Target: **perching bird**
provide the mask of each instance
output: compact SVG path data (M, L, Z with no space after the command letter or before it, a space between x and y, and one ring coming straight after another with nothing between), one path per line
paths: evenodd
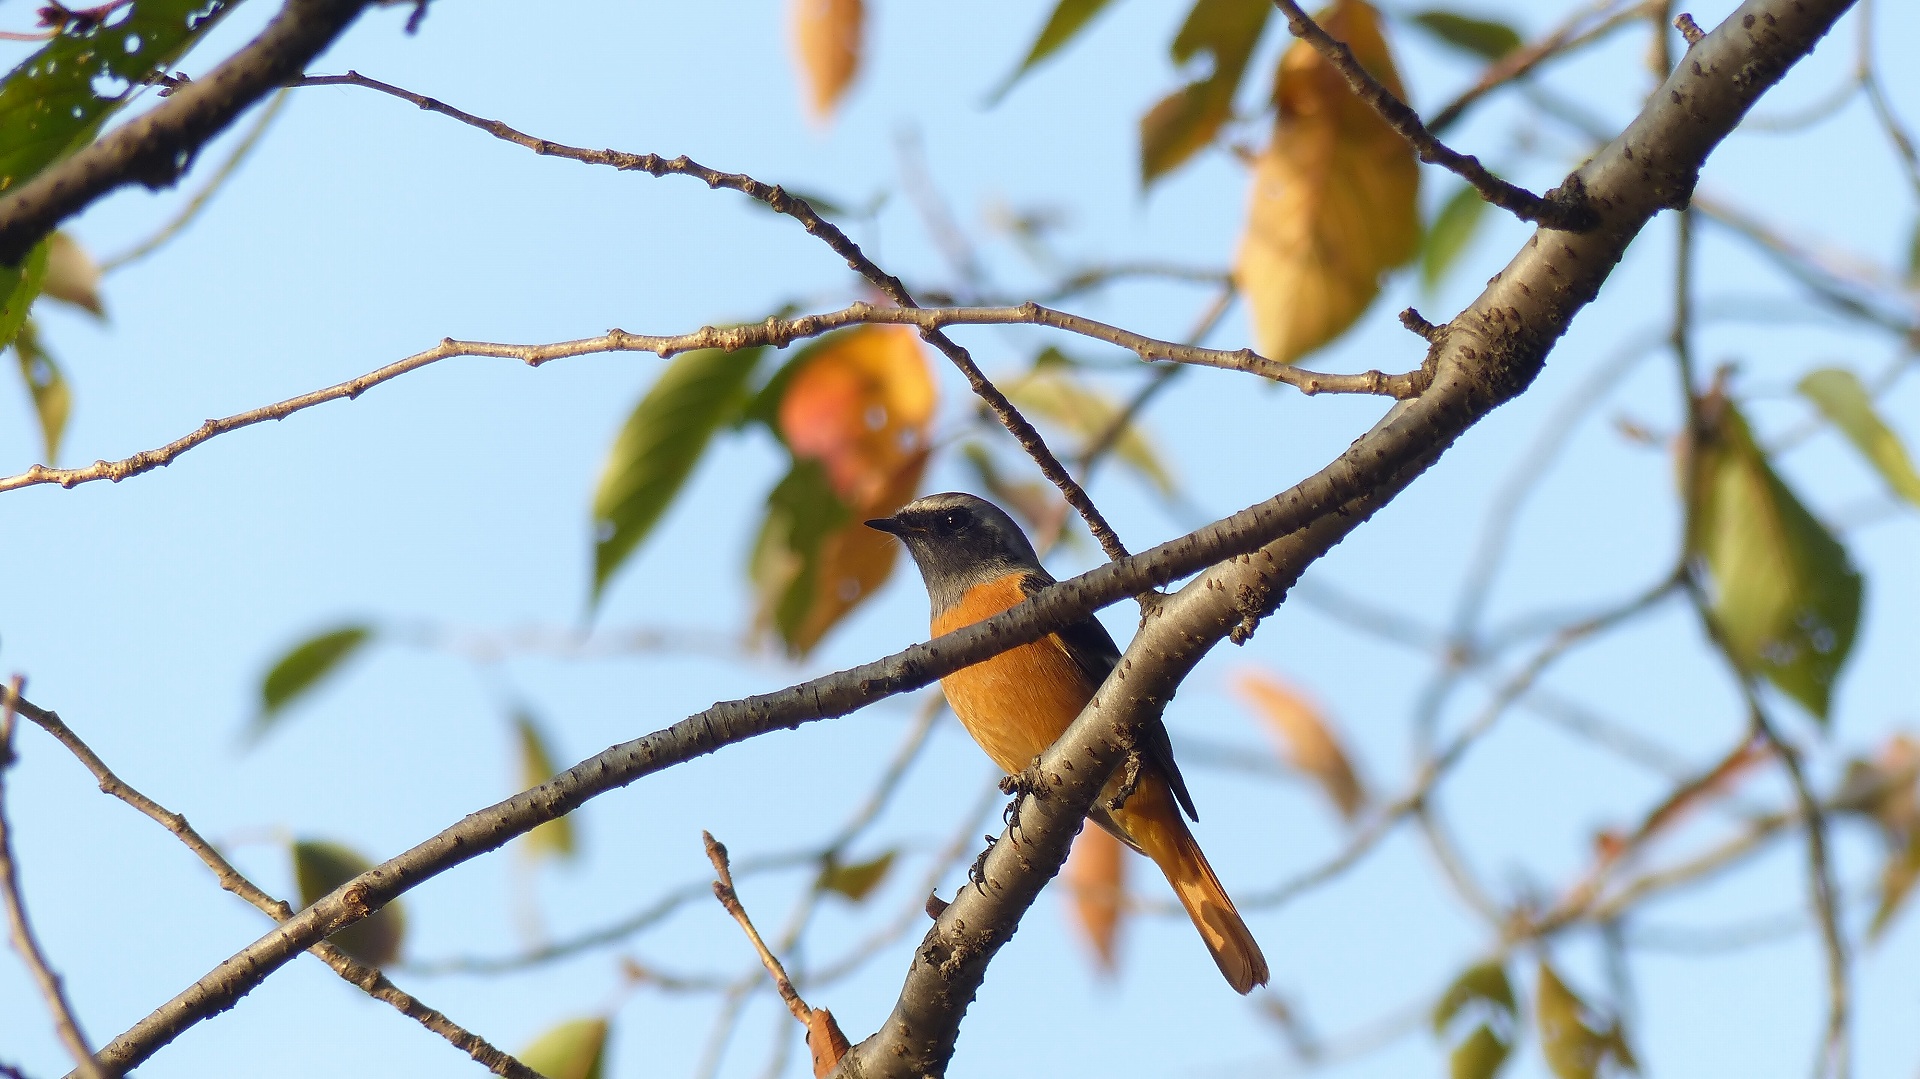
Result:
M1118 662L1121 653L1103 626L1090 615L1062 630L942 678L944 693L963 726L996 764L1016 776L1065 732ZM996 505L966 493L942 493L914 500L893 516L865 523L903 540L921 572L930 597L932 633L937 636L999 614L1053 583L1020 527ZM1243 995L1270 977L1265 958L1184 822L1180 810L1198 819L1174 759L1166 729L1157 715L1142 725L1142 760L1136 788L1118 811L1105 808L1123 781L1118 771L1089 812L1090 819L1156 863L1168 879L1230 985Z

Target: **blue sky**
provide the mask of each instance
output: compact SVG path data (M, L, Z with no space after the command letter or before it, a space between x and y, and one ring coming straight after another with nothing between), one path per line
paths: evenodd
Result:
M294 640L348 618L482 633L579 624L590 577L588 502L603 454L660 361L616 354L526 368L505 360L455 359L362 396L222 438L126 483L21 490L0 498L9 573L0 655L128 780L214 837L265 888L290 893L285 836L329 837L386 857L514 790L509 708L530 705L569 762L706 706L894 651L925 635L924 594L900 577L805 662L684 651L587 661L523 655L484 670L443 650L379 647L249 751L239 741L264 667ZM166 249L108 279L109 324L47 312L43 333L76 387L63 464L125 456L224 415L354 376L448 337L531 342L758 318L789 300L822 310L862 295L838 258L795 226L722 191L542 158L368 91L306 88L206 215ZM865 72L830 129L804 122L778 7L584 3L551 10L481 1L434 6L417 38L402 34L405 10L372 11L315 68L358 70L562 142L677 155L856 204L889 191L879 215L851 232L883 266L922 288L955 284L900 184L902 134L916 133L935 181L999 284L1016 296L1045 280L985 224L993 206L1064 209L1063 250L1082 262L1152 257L1224 267L1242 222L1244 169L1212 151L1143 197L1133 160L1136 117L1177 83L1164 50L1185 8L1133 0L989 110L982 99L1023 52L1044 14L1039 5L875 5ZM1650 226L1527 395L1473 430L1430 474L1313 569L1305 590L1247 644L1207 659L1168 713L1174 739L1267 748L1225 684L1247 666L1280 671L1324 700L1377 791L1397 792L1410 775L1410 721L1433 658L1359 632L1310 601L1338 591L1443 627L1491 500L1571 395L1668 317L1673 221ZM6 791L33 914L96 1041L118 1032L266 928L167 835L110 799L54 744L29 729ZM997 962L968 1018L953 1073L1274 1074L1288 1055L1272 1023L1225 988L1182 919L1130 924L1118 980L1095 979L1054 895L1046 895ZM595 801L580 814L585 860L533 875L542 930L554 939L608 922L707 872L698 833L707 828L742 856L816 844L858 804L909 725L909 707L893 703L739 746ZM1653 349L1585 416L1524 513L1489 618L1590 609L1632 595L1670 567L1679 526L1669 456L1620 437L1616 416L1668 433L1679 423L1670 359ZM1331 1042L1426 1003L1491 940L1405 828L1337 883L1250 917L1283 994ZM1187 497L1171 508L1122 470L1103 470L1091 490L1136 550L1268 495L1316 469L1379 417L1381 402L1245 388L1245 376L1201 370L1178 381L1147 420ZM1552 894L1584 868L1595 829L1633 821L1664 794L1664 780L1517 710L1469 757L1440 802L1481 878L1503 895ZM698 902L628 945L507 979L401 977L427 1001L509 1049L573 1015L612 1012L614 1075L691 1075L713 1020L715 997L623 989L617 956L676 971L738 974L753 958L719 907ZM1815 936L1803 930L1734 954L1632 953L1632 1038L1655 1075L1797 1075L1807 1070L1823 1005ZM141 1075L477 1075L458 1053L304 958L143 1067ZM763 498L784 464L770 439L722 438L659 530L610 590L596 624L726 638L749 622L743 567ZM1713 157L1701 184L1797 234L1898 265L1914 224L1912 198L1859 100L1826 125L1792 137L1739 133ZM1702 765L1733 743L1744 718L1687 612L1670 604L1556 666L1547 684ZM1846 538L1869 580L1865 623L1826 738L1782 703L1822 776L1917 718L1909 662L1920 625L1915 513L1865 516ZM1232 893L1259 893L1340 849L1343 827L1307 786L1189 764L1203 842ZM1838 362L1876 371L1896 355L1888 341L1817 316L1703 326L1702 362L1736 362L1763 431L1787 431L1806 414L1787 391L1804 370ZM461 867L410 895L410 960L509 953L523 946L526 873L512 852ZM1528 234L1495 215L1435 297L1402 274L1351 335L1312 362L1326 370L1407 369L1422 352L1391 314L1412 301L1436 321L1461 308ZM949 721L855 855L944 843L993 772ZM1904 922L1857 963L1859 1073L1904 1073L1920 1055L1911 1013L1920 931ZM1794 843L1645 914L1655 928L1738 924L1804 904L1803 854ZM1539 189L1577 160L1580 143L1501 97L1449 137ZM1734 239L1703 224L1698 295L1706 311L1797 316L1792 287ZM1549 83L1619 125L1648 87L1638 31L1556 69ZM1830 433L1797 447L1781 464L1817 512L1845 519L1876 498L1877 482ZM1174 338L1209 301L1191 285L1127 285L1073 301L1074 310ZM25 976L0 959L0 1058L42 1077L65 1067ZM107 255L143 238L184 196L133 191L105 200L71 225L88 249ZM819 997L857 1039L886 1015L911 945L903 942ZM826 959L918 897L920 858L859 909L828 904L803 959ZM1414 103L1431 112L1475 72L1401 25L1391 32ZM1848 73L1856 13L1761 108L1772 114L1819 99ZM1338 1077L1441 1074L1444 1049L1418 1024L1376 1052L1326 1068ZM793 1024L764 991L750 1003L721 1074L757 1076ZM1098 358L1101 350L1023 331L979 329L962 336L990 374L1013 374L1046 341ZM1914 12L1885 4L1877 27L1894 105L1920 116L1920 78L1885 43L1914 40ZM0 458L11 473L39 459L24 394L0 391ZM1836 831L1842 882L1856 896L1878 869L1877 839L1846 824ZM1556 944L1556 964L1592 1000L1609 987L1590 934ZM806 874L743 881L749 908L777 928ZM183 67L197 75L272 13L246 5ZM1882 405L1910 446L1920 441L1920 393L1908 379ZM943 432L973 422L963 382L941 371ZM1283 45L1275 25L1255 60L1246 105ZM1084 542L1053 558L1062 577L1098 557ZM1713 837L1709 818L1660 853L1681 855ZM1238 348L1249 331L1236 311L1209 342ZM929 474L929 491L967 484L952 458ZM1532 1039L1508 1075L1546 1075ZM1485 699L1473 690L1444 712L1456 727ZM1422 197L1433 206L1454 181L1428 169ZM1769 777L1748 795L1777 805L1785 791ZM1514 22L1537 33L1548 20L1516 4ZM1123 369L1099 381L1118 394L1140 377ZM1709 28L1733 5L1694 9Z

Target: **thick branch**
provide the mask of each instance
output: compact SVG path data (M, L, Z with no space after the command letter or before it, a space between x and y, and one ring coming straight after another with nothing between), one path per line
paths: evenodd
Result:
M368 0L290 0L259 36L205 76L182 85L164 103L42 171L17 190L0 199L0 263L14 264L62 221L113 190L135 182L157 189L175 183L201 147L225 129L242 111L295 76L351 24Z

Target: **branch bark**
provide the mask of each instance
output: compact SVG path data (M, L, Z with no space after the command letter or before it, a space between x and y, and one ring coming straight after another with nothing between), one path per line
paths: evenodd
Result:
M1068 841L1115 759L1131 717L1164 701L1196 658L1221 637L1243 635L1279 600L1295 574L1417 475L1468 427L1528 386L1575 314L1592 299L1639 229L1660 209L1686 204L1703 160L1759 96L1805 54L1849 5L1847 0L1751 0L1693 49L1632 125L1579 171L1600 224L1580 234L1541 229L1473 304L1439 332L1430 352L1436 381L1315 475L1274 497L1172 542L1058 584L1002 615L883 659L768 695L723 703L652 735L611 748L536 788L479 812L349 882L227 960L104 1048L99 1058L123 1069L139 1063L186 1028L226 1008L301 951L425 881L609 790L739 740L846 712L884 696L910 689L1060 628L1099 607L1223 562L1149 616L1115 682L1043 760L1047 796L1030 805L1019 852L1003 837L987 859L990 887L964 892L943 915L916 959L900 1002L911 1021L892 1021L842 1062L846 1075L904 1074L908 1055L943 1069L959 1020L993 953L1064 857Z
M172 185L182 175L199 149L231 124L241 112L294 77L345 30L366 6L369 0L290 0L258 37L200 79L190 81L149 112L117 128L93 144L48 167L17 190L0 199L0 263L15 264L60 222L117 188L137 182L153 189Z

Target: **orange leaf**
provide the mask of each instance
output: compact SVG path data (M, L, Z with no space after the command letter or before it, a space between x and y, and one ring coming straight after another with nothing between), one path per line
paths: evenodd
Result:
M1367 795L1327 719L1300 691L1272 675L1247 671L1236 678L1235 689L1251 708L1264 720L1280 742L1282 756L1291 766L1317 781L1345 820L1352 821L1366 805Z
M1117 968L1117 936L1125 898L1125 850L1120 842L1102 828L1088 824L1076 838L1064 872L1077 921L1095 952L1097 965L1102 973L1111 975Z
M806 1040L809 1046L815 1077L824 1077L830 1074L850 1049L849 1042L829 1010L817 1007L810 1010L806 1022Z
M1309 44L1296 41L1282 57L1274 94L1279 114L1273 139L1256 164L1247 226L1238 255L1235 278L1248 301L1259 351L1274 359L1290 363L1331 341L1349 328L1376 296L1382 274L1414 257L1421 233L1417 204L1418 161L1412 150ZM1329 34L1347 43L1363 66L1397 96L1405 98L1375 10L1362 0L1339 0L1316 17Z
M843 332L796 373L780 400L777 415L778 428L796 457L821 460L836 493L848 507L859 510L877 503L901 466L926 446L936 398L933 379L916 333L907 327L869 326Z
M856 74L860 60L864 14L862 0L792 0L792 34L797 63L809 100L810 111L816 121L826 121Z

